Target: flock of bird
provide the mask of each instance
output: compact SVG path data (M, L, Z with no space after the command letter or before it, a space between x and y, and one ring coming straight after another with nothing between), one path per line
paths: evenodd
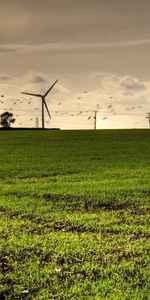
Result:
M88 109L90 110L71 111L63 111L57 110L52 112L54 113L62 115L68 115L72 117L75 116L79 116L84 114L87 116L87 120L89 120L93 118L93 114L94 110ZM113 115L118 115L116 114L122 115L126 115L129 113L125 113L121 114L116 112L112 104L110 104L105 107L105 111L106 115L101 117L101 120L105 120L109 118L111 113L112 116ZM137 106L130 106L125 108L124 110L127 111L133 111L138 108L139 109L143 107L140 105ZM13 106L17 106L17 104L21 104L24 102L20 99L15 99L13 103L12 102ZM5 100L5 95L2 94L1 97L0 104L5 105L6 105ZM97 112L103 108L100 104L96 104L95 109ZM12 111L14 110L14 107L10 106L12 107L3 107L3 110L7 110ZM27 101L27 105L31 105L32 100L31 96ZM81 100L83 96L81 95L80 95L76 98L80 100ZM35 107L35 112L38 112L40 108L36 107ZM81 94L86 94L89 92L86 90ZM57 105L60 106L62 105L62 102L58 102ZM15 114L15 117L21 117L21 115L17 114ZM33 121L33 118L30 118L29 121ZM51 123L49 122L51 121L46 121L47 124ZM111 96L108 98L112 99L113 97ZM103 116L104 112L101 111ZM21 121L19 124L22 125Z

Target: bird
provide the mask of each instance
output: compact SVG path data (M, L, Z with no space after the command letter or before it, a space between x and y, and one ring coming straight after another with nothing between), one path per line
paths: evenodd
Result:
M109 117L106 117L102 118L102 120L104 120L108 118Z
M90 118L89 116L87 120L91 119L91 115Z
M108 107L108 109L112 107L112 105L108 105L107 109Z
M100 104L97 104L96 107L96 109L101 109Z

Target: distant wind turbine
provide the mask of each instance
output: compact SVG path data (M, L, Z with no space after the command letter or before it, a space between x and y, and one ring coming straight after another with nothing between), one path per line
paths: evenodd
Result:
M46 109L49 117L51 120L51 116L46 102L45 98L52 89L54 86L58 81L58 78L47 91L44 95L32 93L22 92L20 93L24 94L37 97L40 97L42 101L42 128L44 128L44 105Z

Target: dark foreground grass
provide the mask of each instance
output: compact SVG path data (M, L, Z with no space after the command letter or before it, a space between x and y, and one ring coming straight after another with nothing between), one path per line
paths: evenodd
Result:
M149 299L149 233L150 168L150 130L104 130L102 131L12 131L0 132L0 187L1 233L2 241L0 245L1 287L0 299L56 299L60 300L79 299L115 299Z

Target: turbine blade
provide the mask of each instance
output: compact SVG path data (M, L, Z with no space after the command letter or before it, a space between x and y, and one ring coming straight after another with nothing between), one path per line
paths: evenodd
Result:
M50 91L58 81L58 78L53 84L44 95L44 97L46 97Z
M40 97L42 96L39 94L30 93L24 92L22 92L20 93L33 96Z
M48 114L50 119L51 119L51 115L49 111L48 107L44 98L43 97L43 101Z

